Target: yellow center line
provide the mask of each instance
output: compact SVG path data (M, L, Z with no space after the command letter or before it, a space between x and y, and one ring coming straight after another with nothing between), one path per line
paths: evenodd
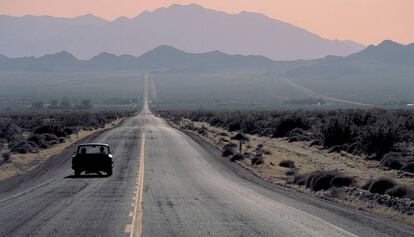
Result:
M143 209L142 204L143 206L143 196L144 174L144 164L145 150L144 152L145 146L145 133L143 133L141 139L141 145L139 161L139 169L138 182L136 195L134 198L135 202L133 214L132 224L130 230L130 237L141 237L142 233L142 225Z

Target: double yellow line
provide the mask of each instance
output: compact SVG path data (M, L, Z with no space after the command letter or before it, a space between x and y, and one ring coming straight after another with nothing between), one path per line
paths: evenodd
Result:
M134 202L133 203L134 209L130 216L132 216L132 224L126 226L125 231L130 233L130 237L142 237L142 229L143 207L143 201L144 179L144 171L145 143L145 133L143 133L141 138L141 142L139 162L139 173L135 190Z

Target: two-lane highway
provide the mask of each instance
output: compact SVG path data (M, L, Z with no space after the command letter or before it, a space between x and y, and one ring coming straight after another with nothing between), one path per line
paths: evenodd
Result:
M264 182L239 166L220 156L220 152L197 136L187 135L171 127L162 119L152 114L145 99L144 109L138 116L127 119L118 127L88 139L85 141L103 142L111 145L115 159L115 167L113 176L106 178L92 176L73 179L70 165L71 149L67 149L61 154L52 158L42 166L24 175L0 182L0 236L152 236L156 237L163 236L413 236L414 227L369 214L283 188Z

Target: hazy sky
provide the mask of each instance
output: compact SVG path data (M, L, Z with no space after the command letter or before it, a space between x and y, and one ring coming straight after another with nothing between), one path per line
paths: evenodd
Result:
M0 0L0 14L17 16L26 15L43 15L73 17L89 13L111 20L120 16L134 17L144 10L151 10L176 3L183 4L196 3L208 8L234 13L245 11L258 12L293 24L302 27L329 39L350 39L365 44L376 44L385 39L389 39L403 43L414 43L414 0L189 0L179 0L175 1L167 0Z

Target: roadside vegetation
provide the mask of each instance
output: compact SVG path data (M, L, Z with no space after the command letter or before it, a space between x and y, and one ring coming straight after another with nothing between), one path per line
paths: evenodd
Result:
M70 136L78 133L83 130L87 131L105 127L105 125L117 119L131 115L134 112L118 111L102 111L88 112L84 111L56 112L49 111L45 112L34 112L8 113L0 114L0 165L9 162L13 159L13 154L18 154L37 153L42 149L47 149L57 144L64 143Z
M334 110L328 111L306 110L226 112L220 111L164 111L159 114L185 129L193 130L223 149L223 157L229 157L231 161L237 161L260 176L270 181L296 187L313 192L328 192L332 196L336 196L338 192L345 193L347 201L357 199L371 204L378 204L409 216L414 215L414 188L413 184L414 172L414 111L404 110ZM245 145L246 151L239 152L237 142L232 140L231 136L237 133L246 134L254 141ZM295 145L290 150L285 149L296 143L300 144L300 152L296 151ZM315 149L321 151L321 157L315 153ZM202 124L202 129L196 125ZM323 159L333 159L328 161Z
M400 110L396 111L384 110L362 110L310 111L301 110L297 111L269 112L212 112L206 111L184 112L162 112L161 114L173 120L189 119L198 122L206 122L212 126L219 127L231 131L239 131L243 133L274 138L287 138L290 142L301 141L311 141L313 145L319 145L333 152L345 151L351 154L360 155L366 158L380 161L382 166L392 169L403 170L409 172L414 172L414 111Z

